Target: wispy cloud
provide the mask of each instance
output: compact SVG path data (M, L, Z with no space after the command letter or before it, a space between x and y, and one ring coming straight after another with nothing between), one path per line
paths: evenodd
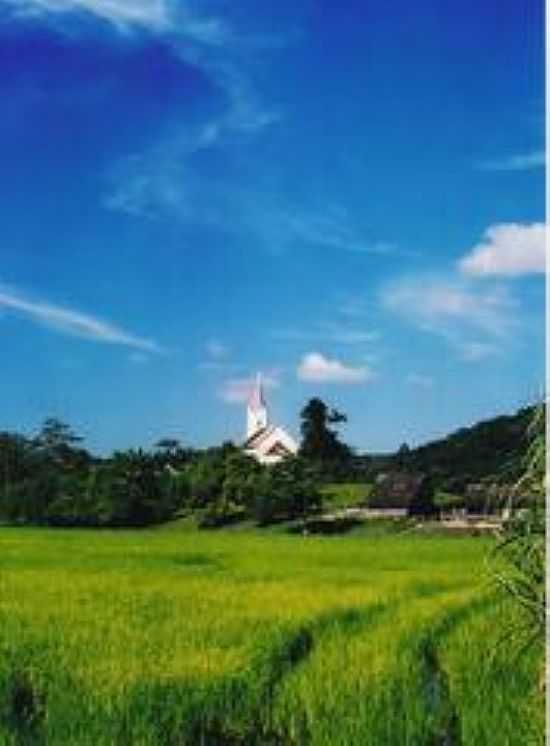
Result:
M290 240L294 242L301 242L321 247L360 253L368 253L384 255L394 253L397 248L394 244L387 242L373 239L361 234L360 230L355 226L349 213L344 207L333 207L328 209L310 212L292 210L279 212L271 217L280 224L280 231L287 232Z
M265 248L273 252L279 253L304 247L309 247L336 252L346 252L376 255L381 257L396 256L409 256L413 253L402 249L393 243L374 236L367 226L363 225L360 217L342 205L336 204L329 205L312 203L306 204L285 204L267 193L263 194L257 192L241 196L246 203L246 209L243 213L243 227Z
M35 300L27 297L6 287L0 287L0 309L12 312L60 333L79 337L98 342L128 347L151 353L162 353L166 351L153 340L137 336L114 324L77 310L55 305L47 301Z
M374 378L372 371L366 366L354 367L344 363L336 359L331 359L317 352L312 352L304 355L298 366L297 373L299 379L307 382L324 383L332 383L354 385L364 383Z
M528 153L513 155L493 160L484 161L476 165L478 169L490 171L511 171L513 172L544 168L546 159L544 150L539 150Z
M461 324L497 337L504 336L515 326L514 314L517 309L517 303L506 288L501 286L483 287L473 286L459 280L425 276L418 276L403 279L389 285L382 291L381 300L385 308L415 322L423 328L436 331L444 329L453 324Z
M222 224L229 215L242 213L239 207L234 208L236 190L234 182L225 184L221 180L216 186L197 169L195 160L203 154L214 154L218 158L222 152L231 151L235 145L255 138L282 119L282 114L277 108L266 103L254 82L253 73L242 50L256 37L239 35L226 19L219 17L181 17L182 9L175 22L175 30L163 38L181 64L199 70L211 86L210 96L217 99L217 114L192 125L181 116L170 122L150 145L137 152L129 153L115 162L107 175L107 189L101 200L106 208L140 217L167 217L181 222L210 223ZM255 45L256 64L262 53L267 53L275 47L269 44L264 48L260 38Z
M504 223L491 226L485 232L483 241L472 248L470 252L459 261L459 269L466 275L485 276L497 275L506 276L516 276L533 273L544 273L546 257L546 228L544 223L521 224L515 223Z
M228 404L242 404L248 400L255 384L257 376L251 375L246 377L232 378L225 380L217 391L218 397ZM262 374L262 384L267 389L273 389L280 387L280 375L278 371L269 371Z
M513 339L521 325L518 302L506 286L494 285L489 286L469 283L459 278L446 278L421 275L401 279L383 288L380 298L383 308L399 316L407 323L417 327L421 331L435 334L446 340L455 350L461 359L478 360L496 352Z
M240 33L231 22L231 7L217 12L207 10L185 0L0 0L0 5L9 6L16 15L31 15L53 25L57 31L74 33L78 28L78 19L85 15L109 24L115 34L131 34L134 30L151 34L169 48L174 58L179 59L182 65L200 71L211 87L210 96L220 98L216 109L219 113L204 119L201 125L190 126L188 119L180 118L164 129L152 143L138 152L129 152L115 163L109 175L107 192L101 199L105 207L139 217L152 217L166 213L184 220L189 220L191 207L195 218L196 196L190 188L189 160L200 150L209 150L233 143L236 139L251 138L281 119L281 112L265 103L254 80L254 71L261 54L272 53L286 44L295 34L288 36L257 33ZM210 212L208 194L199 195L199 219ZM254 64L248 64L253 54ZM217 216L225 210L223 205Z

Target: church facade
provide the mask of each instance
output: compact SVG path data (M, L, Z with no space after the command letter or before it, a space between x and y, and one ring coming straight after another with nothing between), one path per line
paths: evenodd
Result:
M298 444L284 429L269 422L268 412L264 397L260 374L258 375L255 385L250 395L247 405L247 436L242 448L246 454L255 458L262 464L274 464L289 456L296 455L298 451Z

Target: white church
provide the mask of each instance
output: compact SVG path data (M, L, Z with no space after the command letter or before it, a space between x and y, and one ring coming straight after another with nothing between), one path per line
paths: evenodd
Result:
M247 406L247 438L243 445L243 449L246 454L256 458L261 464L274 464L288 456L295 455L298 450L298 443L282 428L269 423L268 413L264 397L260 373L258 374L255 385L250 395Z

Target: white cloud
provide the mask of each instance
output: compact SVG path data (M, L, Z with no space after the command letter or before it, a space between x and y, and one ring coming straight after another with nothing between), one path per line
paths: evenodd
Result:
M410 373L406 378L406 383L413 386L420 388L427 389L431 389L434 385L434 381L433 377L422 374L414 373Z
M161 353L165 351L154 341L137 336L111 323L73 309L58 306L45 301L31 300L9 289L0 287L0 309L17 313L35 322L59 332L103 343L120 345L154 353Z
M515 223L501 223L489 227L484 234L484 240L472 248L469 254L462 258L459 263L459 267L463 274L481 276L516 276L533 273L545 273L546 228L544 223L521 224Z
M297 370L298 378L304 381L324 383L360 384L372 379L373 375L367 366L359 367L352 367L347 365L336 359L330 359L317 352L312 352L303 356Z
M256 376L248 376L237 378L231 378L224 381L218 391L218 397L227 403L232 404L240 404L244 403L248 400L256 382ZM262 384L266 390L280 387L280 377L277 371L262 373Z
M479 168L483 170L496 171L521 171L541 168L545 166L545 154L544 150L538 150L528 153L509 156L490 161L486 161L479 164Z
M145 27L157 32L170 30L173 21L171 9L172 4L167 0L1 0L13 7L16 13L24 15L65 14L77 12L86 12L111 23L121 30L134 26Z

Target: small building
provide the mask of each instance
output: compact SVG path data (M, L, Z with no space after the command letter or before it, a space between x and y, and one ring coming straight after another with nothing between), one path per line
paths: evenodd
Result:
M428 514L434 512L433 499L433 489L431 483L425 473L401 471L383 472L377 476L373 490L368 499L368 505L370 509L398 510L405 511L411 514Z
M250 395L247 405L247 437L242 447L245 453L255 458L262 464L274 464L289 456L297 455L298 449L298 444L283 428L270 423L260 375L258 374L255 385Z

